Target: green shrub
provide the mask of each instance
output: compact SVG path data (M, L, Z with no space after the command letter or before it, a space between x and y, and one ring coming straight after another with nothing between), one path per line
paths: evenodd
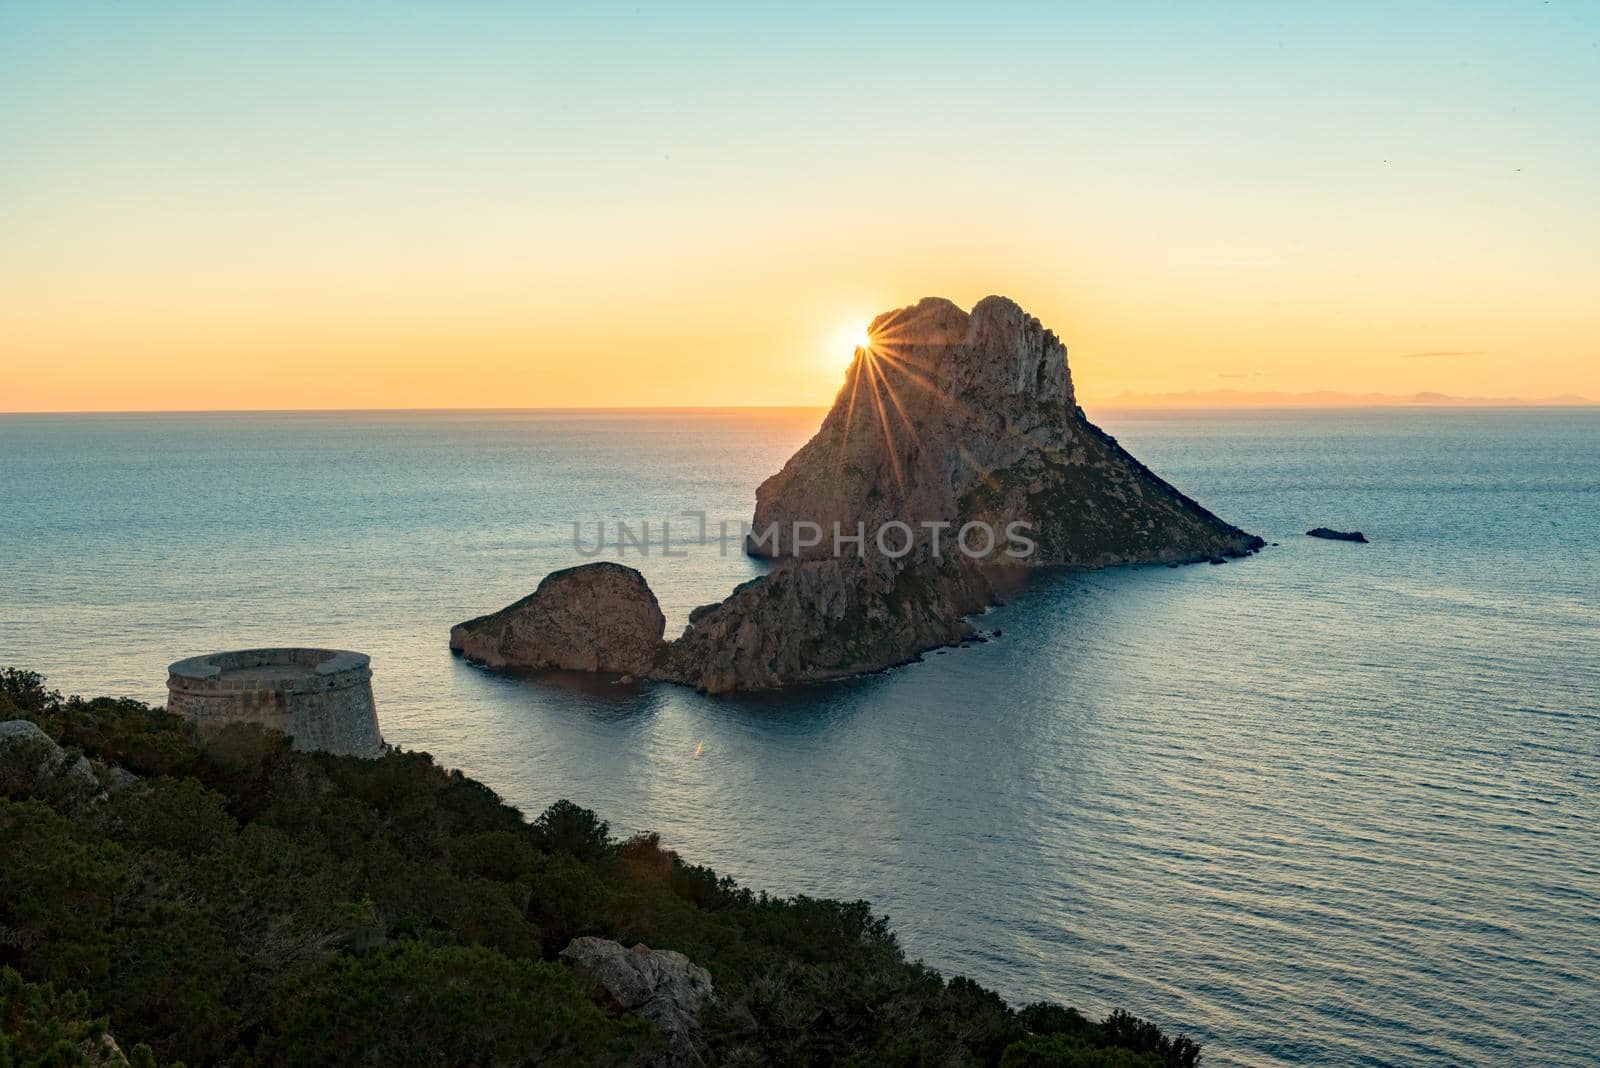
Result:
M609 1019L590 1002L565 967L545 962L513 959L483 948L411 942L364 954L340 956L309 981L287 1026L261 1043L256 1056L263 1063L407 1066L483 1064L575 1066L630 1064L660 1041L648 1024L631 1018Z
M565 800L558 800L532 823L533 840L546 852L567 854L581 861L595 861L611 853L608 822L599 819L593 812Z
M1016 1013L991 991L906 960L887 922L863 902L768 897L684 862L653 834L614 844L604 819L562 800L529 823L485 786L436 765L427 753L393 753L372 761L295 751L282 735L239 724L197 746L182 721L132 701L62 699L31 672L0 671L0 718L30 718L61 744L142 774L143 781L100 800L34 795L19 778L12 798L0 797L0 962L29 981L77 990L70 998L27 985L28 1006L0 1017L12 1062L30 1064L104 1020L121 1043L149 1046L140 1056L200 1064L633 1063L656 1039L647 1024L605 1016L589 1002L556 956L573 937L592 935L680 951L711 972L717 996L702 1012L699 1045L709 1065L1091 1065L1190 1068L1199 1048L1121 1012L1097 1024L1070 1010L1038 1002Z
M115 1037L108 1034L104 1017L90 1019L90 997L81 991L58 991L50 984L27 983L13 968L0 968L0 1068L60 1068L103 1064L105 1052L111 1048ZM126 1053L132 1068L157 1068L150 1048L140 1045Z
M1099 1047L1062 1034L1045 1036L1032 1035L1008 1047L1000 1060L1000 1068L1161 1068L1162 1062L1153 1055L1116 1047Z

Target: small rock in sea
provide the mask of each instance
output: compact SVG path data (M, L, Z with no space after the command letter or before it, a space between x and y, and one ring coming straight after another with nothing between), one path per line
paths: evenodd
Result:
M936 655L947 655L948 650L944 649L940 649L936 651Z
M997 638L1003 636L1003 629L997 627L993 632L993 637Z
M629 674L623 674L618 680L619 684L624 685L632 685L635 681L634 675Z
M1226 564L1227 560L1224 557L1216 556L1208 557L1208 563L1214 565Z
M1165 565L1169 568L1177 568L1181 565L1177 562L1170 562Z
M1346 541L1366 544L1368 540L1361 531L1340 531L1325 527L1318 527L1306 532L1307 536L1324 539Z

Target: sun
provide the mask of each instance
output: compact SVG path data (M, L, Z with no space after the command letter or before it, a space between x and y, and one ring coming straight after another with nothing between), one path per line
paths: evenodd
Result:
M825 325L813 342L817 365L833 375L853 364L861 352L871 356L881 351L882 339L875 339L870 327L871 317L852 313L851 309L844 309L844 314L831 319L831 328Z
M855 350L860 349L872 350L874 342L869 329L858 321L842 323L835 334L831 347L842 356L847 354L850 359L854 358Z

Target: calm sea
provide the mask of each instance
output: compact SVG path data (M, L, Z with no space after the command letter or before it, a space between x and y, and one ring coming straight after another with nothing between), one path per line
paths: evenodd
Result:
M328 644L372 653L383 734L486 781L531 815L562 796L599 810L619 833L653 828L688 857L767 890L872 899L913 955L990 984L1015 1001L1045 997L1099 1012L1119 1005L1204 1039L1209 1063L1594 1064L1600 1023L1600 411L1091 412L1142 459L1225 517L1278 543L1255 558L1219 566L1044 574L983 622L1004 637L882 675L775 695L711 699L677 688L502 679L450 657L449 625L525 595L547 570L574 564L571 523L673 521L674 541L696 528L684 509L735 522L750 515L754 487L813 431L819 412L0 416L0 661L44 671L62 690L163 700L166 663L199 652L264 644ZM759 565L710 545L675 559L624 557L649 575L676 634L694 605L717 599ZM1301 532L1319 524L1367 531L1367 546L1309 540Z

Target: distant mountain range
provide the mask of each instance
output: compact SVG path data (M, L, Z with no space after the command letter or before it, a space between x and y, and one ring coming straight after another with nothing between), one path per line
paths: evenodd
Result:
M1114 407L1322 407L1411 406L1456 407L1491 406L1519 407L1595 405L1596 401L1572 394L1536 398L1508 397L1458 396L1435 392L1420 392L1408 394L1352 393L1325 390L1304 392L1276 391L1211 390L1203 391L1137 393L1128 391L1100 401L1099 405Z

